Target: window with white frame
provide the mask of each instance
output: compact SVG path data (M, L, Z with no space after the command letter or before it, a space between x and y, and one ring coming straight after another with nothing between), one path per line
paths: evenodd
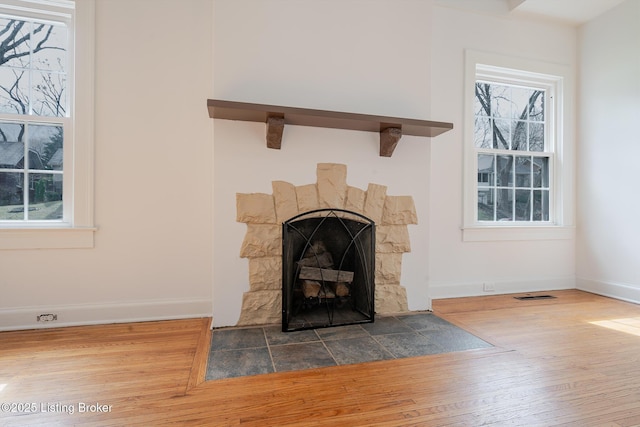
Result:
M93 247L93 84L95 0L74 1L70 0L5 0L0 3L0 249Z
M65 195L64 152L65 141L72 135L71 129L68 78L70 46L68 21L38 19L3 13L0 17L0 221L61 221L66 217L63 200Z
M464 221L465 240L537 238L549 238L552 233L535 236L534 232L518 234L518 229L555 230L571 224L571 163L568 155L570 151L563 142L570 133L562 126L567 117L566 104L565 81L571 79L567 67L468 51L466 76L467 104L465 151L465 198Z
M550 169L553 163L553 144L547 132L552 124L546 110L553 99L552 88L534 87L492 79L490 75L479 73L475 86L474 131L474 143L476 151L477 189L477 206L476 218L478 222L514 221L535 222L548 222L550 218Z

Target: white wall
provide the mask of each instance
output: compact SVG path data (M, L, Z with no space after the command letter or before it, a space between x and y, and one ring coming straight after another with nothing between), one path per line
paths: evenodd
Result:
M431 0L266 0L214 0L215 94L216 98L270 104L423 119L429 114L429 36Z
M95 216L98 229L93 250L2 251L0 255L0 327L31 327L37 313L56 312L62 324L213 315L216 325L233 325L238 319L242 294L249 289L247 262L238 256L246 225L235 222L235 193L271 192L271 180L283 180L298 185L314 183L317 162L345 163L348 168L347 184L364 189L370 182L388 186L388 195L413 195L420 224L409 226L412 252L403 256L402 284L407 288L411 310L429 308L429 296L471 295L480 291L482 281L495 281L497 291L572 286L574 270L574 241L463 243L461 239L462 204L463 50L469 48L575 65L576 33L571 27L493 17L433 6L431 0L164 0L96 1L96 124ZM263 124L208 119L205 99L214 98L454 122L455 129L434 139L404 136L391 158L378 157L378 134L290 126L285 129L282 151L266 149Z
M216 98L240 101L422 119L446 120L446 117L429 117L430 61L430 1L342 0L319 1L303 0L216 0L214 4L214 93ZM403 136L391 159L379 157L379 135L372 133L290 126L285 128L281 151L266 149L264 124L215 120L214 235L214 325L236 324L240 313L242 294L249 289L247 261L239 258L239 250L247 227L235 221L235 194L259 192L272 194L271 181L282 180L297 185L316 183L316 164L322 162L347 164L347 184L364 189L371 183L387 185L389 195L410 195L414 197L420 224L409 226L412 252L404 255L402 283L408 290L411 309L427 308L427 251L429 163L430 140L425 138Z
M637 162L640 157L640 145L638 141L638 126L640 119L640 1L628 0L619 6L582 27L580 41L581 92L579 161L578 178L579 187L578 200L579 221L577 274L579 287L595 292L640 302L640 233Z
M245 230L244 224L235 223L235 192L271 192L271 180L283 180L299 185L315 182L315 165L319 162L336 162L348 165L348 184L363 187L372 182L389 186L389 194L409 194L415 198L420 224L410 228L412 252L404 256L402 283L408 290L410 309L430 308L430 298L482 294L482 282L493 282L498 293L574 287L575 239L463 243L461 239L464 49L472 49L562 64L575 72L577 31L574 27L539 21L527 21L436 6L430 1L297 1L219 0L215 2L214 48L214 94L220 99L430 119L454 122L454 130L431 140L404 137L390 160L377 157L377 136L355 132L286 127L282 151L266 150L263 124L215 121L215 183L214 324L233 324L239 316L242 293L249 289L247 261L237 258ZM567 115L568 143L573 147L574 113Z
M58 320L50 326L73 324L211 315L212 204L212 122L207 115L206 100L212 93L211 31L212 9L211 0L163 1L140 0L123 2L96 0L95 222L98 228L94 249L1 251L0 256L0 329L36 327L35 318L38 313L58 313Z
M500 14L476 13L436 5L433 12L432 58L432 115L454 122L454 130L441 136L432 146L431 164L430 259L429 282L431 298L437 298L483 294L483 283L493 283L496 293L501 293L568 288L574 287L574 239L523 241L462 242L463 181L464 107L464 61L466 49L523 59L563 65L575 71L577 34L575 28L551 22L519 19ZM572 152L574 128L574 112L570 111L566 118L568 153Z

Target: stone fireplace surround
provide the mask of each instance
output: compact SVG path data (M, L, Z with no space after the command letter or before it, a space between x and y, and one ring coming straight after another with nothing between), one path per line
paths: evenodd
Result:
M282 223L298 214L322 208L344 209L360 213L376 222L375 267L375 312L381 314L408 312L406 290L400 283L402 254L411 251L408 230L408 224L417 224L417 217L412 196L388 196L386 186L370 183L366 190L350 186L346 183L347 169L345 164L319 163L316 170L317 183L299 186L283 181L272 181L273 193L236 194L236 221L247 224L247 230L239 255L249 260L249 291L244 293L238 326L276 324L282 321Z

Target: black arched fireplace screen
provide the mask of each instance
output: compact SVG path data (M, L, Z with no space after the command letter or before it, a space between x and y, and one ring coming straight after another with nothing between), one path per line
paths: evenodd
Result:
M370 322L374 322L375 230L375 223L366 217L354 212L338 209L320 209L301 214L283 223L282 331L290 331Z

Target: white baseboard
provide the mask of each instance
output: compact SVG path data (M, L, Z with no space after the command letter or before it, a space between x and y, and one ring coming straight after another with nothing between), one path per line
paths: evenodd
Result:
M576 277L576 288L582 290L596 294L613 298L638 304L640 304L640 285L635 285L624 283L618 283L580 277Z
M430 282L429 287L430 300L450 298L477 296L530 292L571 289L575 289L575 277L552 277L550 278L519 279L507 280L486 280L482 282ZM485 291L485 285L491 287L494 291Z
M175 300L164 300L111 304L62 305L54 306L37 306L6 309L0 308L0 331L33 329L100 324L168 320L186 318L212 317L212 301L205 299L177 299ZM57 320L48 322L37 322L37 316L43 314L53 314L57 315Z

